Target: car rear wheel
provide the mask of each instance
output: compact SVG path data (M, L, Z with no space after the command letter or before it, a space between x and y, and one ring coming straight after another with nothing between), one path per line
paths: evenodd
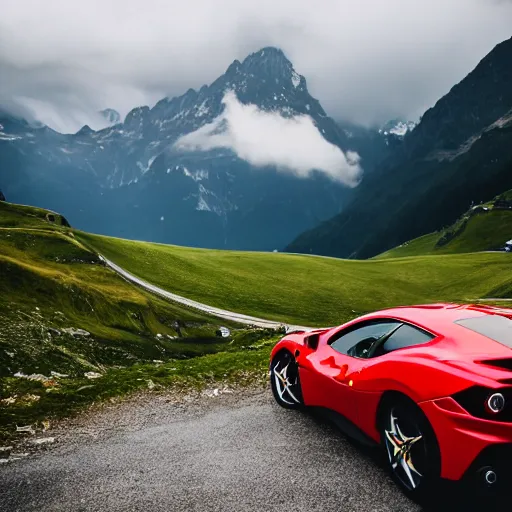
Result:
M302 407L303 403L298 366L292 354L288 350L283 350L276 355L272 361L270 367L270 376L272 392L277 403L284 408L293 409L297 409Z
M417 405L405 398L394 397L386 401L381 411L380 431L381 443L385 449L388 465L393 478L408 496L416 500L423 500L429 497L428 493L440 483L440 452L435 434L427 418Z

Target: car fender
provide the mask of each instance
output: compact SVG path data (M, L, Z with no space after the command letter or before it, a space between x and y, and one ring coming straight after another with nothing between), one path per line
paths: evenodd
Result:
M466 371L453 369L436 360L425 362L423 358L399 356L383 360L377 364L372 361L356 375L351 375L352 385L355 393L360 428L368 435L378 442L377 417L382 398L389 393L398 393L417 403L438 398L446 397L468 388L474 384L474 379Z

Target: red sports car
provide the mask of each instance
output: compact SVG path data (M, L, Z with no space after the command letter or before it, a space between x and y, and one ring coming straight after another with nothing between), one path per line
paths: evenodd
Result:
M391 472L397 483L412 497L417 498L443 478L454 481L469 478L485 487L495 489L509 478L512 465L512 309L501 309L487 306L439 304L396 308L369 314L335 328L289 333L273 348L270 367L272 391L277 402L285 408L319 407L329 411L349 434L361 440L379 444L385 449Z

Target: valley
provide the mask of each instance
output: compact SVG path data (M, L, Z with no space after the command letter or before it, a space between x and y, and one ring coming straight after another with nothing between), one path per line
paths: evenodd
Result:
M364 261L347 260L281 253L245 252L200 249L132 241L96 235L73 229L62 215L46 210L0 202L0 401L0 435L5 439L19 438L15 425L34 425L34 432L43 432L47 423L105 400L141 391L248 384L265 381L270 349L284 330L240 325L163 298L124 280L104 264L104 257L143 280L162 289L203 304L288 325L333 326L370 311L402 304L511 298L510 255L503 252L413 256ZM229 337L219 336L220 326L229 328Z
M511 257L504 245L512 238L511 109L509 59L512 55L512 39L502 43L416 123L395 119L380 126L363 127L342 119L335 121L309 92L306 80L279 48L266 47L234 62L211 84L131 110L123 120L112 108L101 112L109 126L96 132L87 126L69 135L0 111L0 440L37 452L33 442L72 416L136 396L186 396L189 392L213 396L267 384L269 352L287 328L335 326L372 311L401 305L455 302L512 305ZM290 130L298 137L283 149L281 131ZM312 137L310 146L300 143L305 133Z
M251 369L247 380L260 376L269 353L264 349L276 339L276 330L257 329L216 318L165 300L127 282L105 266L98 254L85 247L75 236L66 219L55 212L0 201L0 439L21 438L16 426L31 425L30 431L42 433L47 422L83 409L98 401L153 387L203 384L209 380L243 381L245 369ZM219 336L220 327L228 327L228 337ZM251 368L251 361L261 361ZM249 346L255 350L248 355Z

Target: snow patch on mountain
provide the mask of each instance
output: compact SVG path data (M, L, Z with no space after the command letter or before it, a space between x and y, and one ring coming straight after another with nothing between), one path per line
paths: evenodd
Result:
M198 182L203 180L207 180L209 175L208 170L202 170L202 169L194 171L190 171L185 167L184 166L183 171L183 172L185 176L189 177L196 182Z
M140 169L141 173L141 174L145 174L150 168L153 162L154 162L158 155L153 155L155 156L150 157L146 166L142 162L138 161L136 163L137 167Z
M7 141L13 141L22 139L22 137L20 136L12 135L2 132L0 132L0 140Z
M404 137L406 134L414 129L417 123L410 121L392 120L387 123L379 129L379 133L385 136L391 134L400 137Z
M199 195L198 203L196 207L196 210L201 211L211 211L211 210L208 204L205 199L202 195Z
M301 78L300 80L300 75L299 75L294 71L293 70L292 77L292 83L295 89L296 88L300 85Z
M209 113L209 107L206 106L207 100L205 100L198 108L195 114L195 117L202 117Z

